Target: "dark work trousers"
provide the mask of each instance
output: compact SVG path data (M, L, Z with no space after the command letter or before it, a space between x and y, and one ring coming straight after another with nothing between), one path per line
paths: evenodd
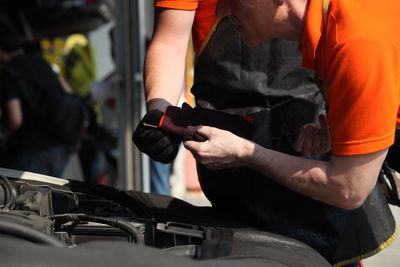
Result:
M55 177L61 178L62 174L67 163L69 158L69 148L65 145L58 145L48 148L44 149L30 150L32 151L27 150L16 154L10 158L6 158L6 162L4 167L17 170L26 171L47 175Z

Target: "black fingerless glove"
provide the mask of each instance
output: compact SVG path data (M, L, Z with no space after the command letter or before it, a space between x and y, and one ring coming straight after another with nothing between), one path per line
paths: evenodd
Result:
M175 158L178 152L181 139L174 135L164 130L159 127L160 121L164 114L164 113L159 110L151 110L145 115L138 125L133 134L132 139L134 143L138 148L142 152L146 154L151 158L156 161L163 163L171 163Z

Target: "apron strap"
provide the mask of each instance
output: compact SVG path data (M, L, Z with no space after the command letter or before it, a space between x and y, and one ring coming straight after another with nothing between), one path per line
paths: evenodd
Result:
M201 45L200 51L196 57L196 62L197 60L197 59L203 51L206 46L214 33L215 32L218 25L221 20L221 18L218 18L215 22L212 27L208 33L206 38Z

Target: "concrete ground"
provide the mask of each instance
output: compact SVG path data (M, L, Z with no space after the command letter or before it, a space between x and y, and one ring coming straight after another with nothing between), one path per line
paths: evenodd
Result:
M367 259L363 260L364 266L367 267L400 267L400 236L389 246L379 253ZM188 202L198 206L210 206L210 203L200 191L193 192L188 192L181 198ZM391 206L392 211L397 222L400 224L400 208L398 208Z
M398 237L392 244L379 253L365 260L364 259L364 263L365 267L399 267L400 265L400 237ZM399 226L400 222L400 208L391 206L391 209L394 216Z

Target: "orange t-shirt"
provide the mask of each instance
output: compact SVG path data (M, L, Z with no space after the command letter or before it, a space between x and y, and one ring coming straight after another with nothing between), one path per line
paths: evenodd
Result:
M311 0L306 20L305 30L301 47L303 54L303 65L315 70L328 84L328 103L329 107L328 118L331 129L331 140L334 155L355 155L372 153L389 147L393 143L396 124L399 120L400 86L400 24L398 12L400 8L400 0L388 0L383 4L375 0L350 1L346 0L331 0L327 16L327 25L325 30L322 16L322 0Z
M198 54L203 44L206 40L213 26L217 20L216 12L216 8L217 0L204 0L200 1L196 0L155 0L154 6L159 7L174 9L183 10L196 10L195 18L194 20L192 32L193 44L195 52Z

